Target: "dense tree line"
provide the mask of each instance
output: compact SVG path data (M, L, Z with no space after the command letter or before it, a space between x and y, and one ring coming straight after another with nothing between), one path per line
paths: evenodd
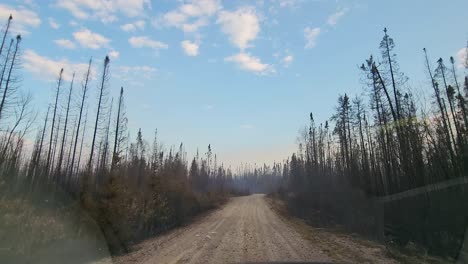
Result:
M379 226L385 223L386 235L396 235L398 240L404 244L409 240L416 240L438 253L455 255L462 241L468 218L466 210L455 204L459 201L466 201L467 196L462 188L448 190L444 193L428 193L422 197L412 198L387 204L374 202L381 197L448 180L466 176L468 168L468 122L467 118L468 76L461 77L453 56L446 61L441 58L436 61L430 58L426 49L422 50L429 85L427 89L432 95L431 105L426 109L424 103L416 100L408 79L399 68L394 41L385 29L381 43L379 60L372 56L365 60L360 69L368 100L361 96L339 95L334 116L324 123L316 124L312 113L306 132L301 134L298 152L292 155L285 165L284 193L288 193L289 205L292 211L322 224L338 223L352 230L372 235L380 232ZM468 64L464 60L463 65L467 70Z
M468 128L467 115L468 78L464 77L464 88L460 87L454 58L450 57L450 67L446 66L442 58L437 60L435 70L432 69L425 48L423 53L427 63L427 71L433 91L433 108L420 110L405 76L399 69L394 49L394 42L385 29L385 34L380 44L382 58L376 62L372 55L360 67L366 87L365 91L369 96L368 104L362 96L352 98L346 94L339 96L335 113L330 120L317 126L314 121L313 114L310 114L310 124L307 132L303 134L298 153L291 156L291 164L300 163L299 167L290 170L305 170L303 176L318 177L329 174L339 179L346 179L353 187L357 187L374 196L382 196L399 192L452 178L464 176L466 172ZM294 173L291 182L293 190L304 180L299 173Z
M223 166L219 166L210 146L205 154L198 155L189 163L183 144L178 147L165 148L158 139L156 130L151 144L146 140L141 129L132 139L127 125L125 91L122 86L115 102L109 93L111 60L106 56L99 68L98 76L93 76L95 62L90 60L83 76L73 73L70 82L65 78L68 69L61 69L57 74L54 95L45 113L37 115L31 104L31 97L20 88L21 35L10 40L10 26L14 19L10 16L4 28L0 50L1 66L0 87L1 97L0 106L0 197L2 206L0 210L5 217L0 220L0 229L17 231L13 236L20 238L26 231L15 222L24 212L15 211L18 218L9 218L12 208L8 205L21 204L36 215L52 210L55 219L34 220L27 218L28 226L42 226L41 221L56 221L71 208L80 207L84 209L81 221L88 221L87 215L98 224L110 246L116 252L125 252L132 243L148 237L180 224L197 214L222 204L229 195L243 193L236 189L232 172ZM38 236L12 242L2 242L14 253L24 252L25 244L59 241L68 234L59 233L54 236ZM35 134L31 149L26 144L29 135ZM47 227L42 227L45 234L52 233Z

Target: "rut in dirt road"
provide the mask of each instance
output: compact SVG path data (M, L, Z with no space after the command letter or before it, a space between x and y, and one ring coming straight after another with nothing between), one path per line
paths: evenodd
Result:
M322 262L330 261L319 249L314 247L291 227L284 222L270 208L265 200L264 195L252 195L244 197L233 198L226 206L208 216L201 221L151 241L152 250L148 250L129 255L121 262L144 263L232 263L270 261L299 261Z

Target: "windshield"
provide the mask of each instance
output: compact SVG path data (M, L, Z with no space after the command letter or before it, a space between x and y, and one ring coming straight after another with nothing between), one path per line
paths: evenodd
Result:
M0 263L383 263L468 263L468 60L467 1L418 1L194 0L118 0L3 0L0 4Z

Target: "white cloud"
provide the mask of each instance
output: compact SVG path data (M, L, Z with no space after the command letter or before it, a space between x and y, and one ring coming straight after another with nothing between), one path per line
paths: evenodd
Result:
M2 20L2 25L5 23L10 15L11 14L13 18L10 29L13 34L23 34L25 35L29 33L28 28L32 27L36 27L41 24L41 20L37 14L33 11L22 7L14 8L4 4L0 4L0 17Z
M51 28L56 29L60 28L60 26L53 18L49 17L48 20L49 24Z
M124 31L129 32L133 32L137 30L137 29L142 30L144 29L145 25L145 21L143 20L139 20L132 23L128 23L121 26L121 29Z
M200 28L204 26L208 25L208 18L212 16L218 12L221 8L220 0L189 0L187 3L183 4L176 9L168 12L164 14L161 18L156 20L153 24L157 25L158 23L162 22L164 25L178 28L186 32L196 32Z
M333 26L337 24L341 17L345 15L349 10L348 8L343 8L334 13L328 17L327 22L328 25L332 25Z
M305 46L306 49L310 49L315 47L316 45L317 39L320 34L321 30L320 28L314 28L306 27L304 30L304 36L307 42Z
M102 47L107 46L110 41L110 39L106 38L103 36L97 33L95 33L86 28L79 31L73 33L73 35L75 39L81 46L92 49L98 49Z
M121 66L117 69L121 72L126 74L132 72L141 72L150 73L154 73L158 70L156 68L144 65L142 66Z
M117 51L112 49L108 54L108 55L111 59L115 59L119 57L120 53Z
M161 49L167 49L168 47L168 45L159 41L153 40L147 36L141 36L139 37L133 37L129 38L128 42L132 45L132 47L138 48L142 48Z
M81 19L87 19L89 16L89 14L82 10L80 6L82 4L78 3L81 1L59 1L55 4L59 7L67 10L75 17Z
M239 53L229 57L225 58L225 61L229 62L233 62L237 64L241 69L253 72L259 74L265 74L270 72L274 72L274 70L273 66L268 64L262 63L260 59L249 54L247 53L241 52Z
M25 69L30 72L35 76L40 79L48 81L52 81L57 79L61 68L64 68L63 79L69 82L72 78L73 71L77 76L81 76L85 74L89 65L85 63L72 63L65 59L56 60L52 59L39 55L35 52L31 50L26 50L23 55L23 64ZM92 73L93 77L95 73L93 68Z
M112 75L119 79L123 81L126 81L136 86L141 86L141 80L142 78L147 79L152 79L157 72L156 68L144 65L140 66L121 66L117 67L116 72Z
M217 23L221 24L222 31L229 36L230 41L237 47L243 50L249 47L249 42L255 40L260 30L259 19L256 13L254 8L250 7L242 7L233 12L226 11L222 11L219 13Z
M147 8L151 8L151 0L116 0L112 1L106 0L56 0L56 6L67 10L76 18L81 19L97 18L106 23L115 21L120 13L130 17L141 16Z
M461 68L468 67L468 48L462 48L457 52L458 64L458 68Z
M185 53L189 56L197 56L199 53L199 46L197 43L186 40L185 40L181 42L181 46Z
M206 16L210 16L216 13L221 7L220 1L218 0L197 0L195 1L193 0L188 3L183 5L179 8L179 11L187 16L194 17Z
M166 23L172 26L179 26L183 24L187 19L187 16L177 11L173 11L166 13L163 17Z
M279 3L280 7L284 8L285 7L292 7L296 6L298 1L296 0L280 0Z
M139 21L135 21L134 24L137 28L142 29L144 29L145 25L146 24L144 20L137 20Z
M287 67L289 67L293 61L294 59L295 58L291 55L288 55L284 57L282 61L284 66Z
M135 25L134 25L130 23L126 24L125 24L121 26L121 29L124 31L128 32L132 32L136 30L136 29Z
M181 28L182 28L183 31L189 33L198 31L198 29L204 26L208 25L208 20L205 18L203 17L196 20L192 23L184 23Z
M53 41L59 46L67 49L74 49L76 47L74 43L70 40L66 39L58 39L56 40Z

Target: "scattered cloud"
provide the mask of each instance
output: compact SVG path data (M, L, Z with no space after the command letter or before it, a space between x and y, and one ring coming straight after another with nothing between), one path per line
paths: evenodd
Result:
M297 5L298 4L298 0L280 0L279 2L279 6L283 8L286 7L293 7Z
M75 39L81 46L92 49L98 49L102 47L107 46L110 41L111 40L97 33L92 32L88 29L85 28L81 30L73 33L73 35Z
M142 66L119 66L113 74L113 76L123 81L127 82L133 86L143 86L143 85L141 81L143 79L151 80L150 79L154 78L155 74L157 73L157 69L149 66L144 65Z
M270 14L274 15L278 15L281 11L286 9L295 10L299 7L301 3L308 1L306 0L268 0L269 5L267 10ZM273 24L277 24L278 22L275 18L271 21ZM263 7L263 4L259 6ZM310 1L314 1L316 0L312 0Z
M132 32L136 30L136 29L135 25L134 25L130 23L126 24L125 24L121 26L121 29L126 32Z
M33 9L38 7L38 4L34 1L36 0L17 0L17 2L21 2L23 4L32 8L33 8Z
M153 40L147 36L141 36L139 37L133 37L129 38L128 42L130 43L132 47L137 48L142 48L161 49L167 49L168 47L168 45L159 41Z
M180 6L176 9L168 12L163 15L159 18L153 21L154 26L160 26L160 24L167 26L179 28L185 32L196 32L200 28L204 26L208 25L208 18L212 16L221 9L221 5L220 0L190 0Z
M0 18L4 18L6 20L11 14L13 18L10 29L12 33L17 34L21 34L25 35L29 34L28 29L32 27L37 27L41 24L41 20L38 15L38 14L31 10L25 8L21 6L17 8L14 8L4 4L0 4Z
M50 58L45 57L38 54L32 50L26 50L22 56L24 68L38 78L44 80L48 81L52 81L57 79L61 68L64 68L63 79L70 82L74 71L76 74L76 76L82 76L87 70L89 64L83 63L74 63L70 62L66 59L55 60ZM95 76L95 72L93 68L92 72L92 76Z
M321 30L320 28L316 28L306 27L304 30L304 36L306 40L306 43L305 48L308 49L314 48L316 45L317 39L321 32Z
M187 33L194 32L198 31L198 29L207 25L208 25L208 19L203 17L196 20L192 23L184 23L182 26L182 30Z
M341 9L340 9L336 12L330 15L327 20L327 24L333 26L337 24L339 22L340 18L344 16L349 10L349 8L343 8Z
M221 11L218 16L217 23L221 25L222 31L229 36L231 43L242 50L243 50L249 47L249 42L255 40L260 30L260 23L258 15L256 13L254 8L250 7L242 7L233 12L227 11Z
M108 56L112 59L117 59L119 57L120 53L117 51L112 49L108 54Z
M197 43L186 40L185 40L181 42L181 46L185 53L189 56L197 56L199 53L199 46Z
M273 72L274 70L273 66L268 64L262 63L260 59L249 54L247 53L241 52L237 54L226 58L225 57L225 61L229 62L233 62L237 64L241 69L253 72L257 74L266 74L270 72Z
M167 13L163 16L164 23L165 22L171 26L179 27L185 23L187 19L187 16L178 12L179 11L172 11Z
M458 64L458 68L463 68L468 67L468 48L462 48L457 52Z
M83 10L82 9L81 5L85 5L86 4L81 4L80 1L59 1L55 4L59 7L67 10L75 17L81 19L87 19L89 16L89 14ZM90 1L89 5L90 5L92 1Z
M214 14L221 8L221 4L219 0L192 0L188 3L181 6L180 5L179 11L183 14L187 16L194 17L206 16L210 16Z
M49 17L48 20L49 24L51 28L56 29L60 28L60 26L53 18Z
M285 56L282 60L283 64L285 67L289 67L292 63L294 59L295 58L291 55L289 55Z
M152 74L158 71L157 70L157 69L153 67L148 66L144 65L146 66L121 66L117 69L122 73L127 74L133 72L139 72L144 74L146 78L151 78Z
M133 23L129 23L122 25L121 24L121 29L126 32L133 32L137 30L143 30L145 27L145 21L143 20L138 20Z
M65 1L61 0L57 0L55 5L60 8L67 10L76 18L83 19L95 18L100 20L105 23L116 21L119 14L123 14L129 17L135 17L144 14L145 9L151 9L151 0L134 0L130 1L120 0L113 1L105 0L69 0Z
M72 40L64 39L56 39L58 40L54 40L55 44L63 48L68 49L74 49L76 47L74 42L70 41Z

